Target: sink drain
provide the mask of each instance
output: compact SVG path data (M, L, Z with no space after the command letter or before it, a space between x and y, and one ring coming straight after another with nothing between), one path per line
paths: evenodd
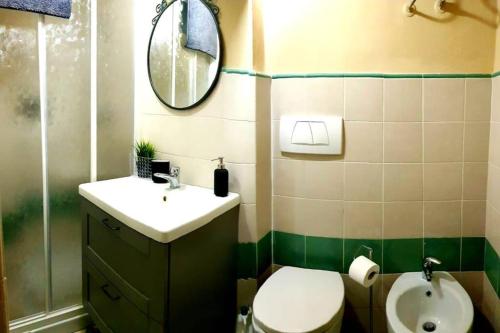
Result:
M425 322L423 325L423 330L426 332L434 332L436 329L436 324L435 324L432 322Z

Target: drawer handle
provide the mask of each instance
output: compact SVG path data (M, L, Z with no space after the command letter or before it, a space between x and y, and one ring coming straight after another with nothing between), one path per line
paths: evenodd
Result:
M107 297L113 301L116 301L120 299L121 297L118 295L114 295L110 292L109 292L108 288L111 287L107 284L106 284L102 286L101 289L106 295Z
M106 218L102 220L102 222L105 226L111 230L115 231L119 231L120 229L120 227L118 226L113 226L109 223L109 219Z

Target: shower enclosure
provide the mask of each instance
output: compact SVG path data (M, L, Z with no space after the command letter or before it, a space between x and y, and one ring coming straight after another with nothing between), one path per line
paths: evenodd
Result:
M94 180L130 175L129 157L133 141L133 33L132 28L133 0L73 0L73 13L70 20L4 9L0 9L0 190L4 236L8 299L8 313L12 332L23 332L29 330L55 332L63 328L58 323L65 322L66 328L78 328L85 323L86 317L81 306L81 226L79 210L78 184Z

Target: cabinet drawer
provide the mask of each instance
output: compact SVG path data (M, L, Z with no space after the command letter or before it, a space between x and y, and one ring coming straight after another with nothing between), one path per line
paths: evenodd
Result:
M108 279L119 284L128 285L149 299L147 314L160 323L165 320L166 304L164 296L166 292L166 285L165 280L168 275L168 257L169 249L167 245L153 241L117 220L88 201L82 199L83 227L83 257L95 267ZM135 304L140 307L140 302Z
M124 279L130 282L134 287L138 288L140 283L136 280L142 275L148 275L153 273L149 264L151 259L150 239L125 225L112 217L93 205L89 204L86 210L86 224L84 240L86 244L84 250L87 257L93 258L98 257Z
M86 299L87 305L91 312L98 315L99 319L106 325L105 329L109 329L110 332L120 333L121 332L149 332L149 318L135 306L124 294L124 293L102 275L92 264L86 263L85 268L85 274L87 274L86 284Z
M113 248L117 247L118 252L127 249L131 249L130 254L138 258L143 258L149 256L150 248L150 239L122 223L97 207L87 202L86 207L88 230L88 244L95 250L97 254L106 256Z

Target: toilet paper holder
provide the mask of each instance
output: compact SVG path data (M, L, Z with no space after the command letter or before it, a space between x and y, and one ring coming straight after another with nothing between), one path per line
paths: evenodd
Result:
M370 286L369 289L369 333L373 333L373 286ZM363 251L368 254L366 257L371 260L373 260L373 248L370 247L365 245L360 245L362 246L359 246L353 257L353 259L355 259L360 256L365 254L362 253Z
M353 257L353 259L355 259L360 256L363 255L362 251L364 251L369 255L365 255L367 258L371 260L373 260L373 248L369 247L365 245L360 245L362 246L359 246Z

